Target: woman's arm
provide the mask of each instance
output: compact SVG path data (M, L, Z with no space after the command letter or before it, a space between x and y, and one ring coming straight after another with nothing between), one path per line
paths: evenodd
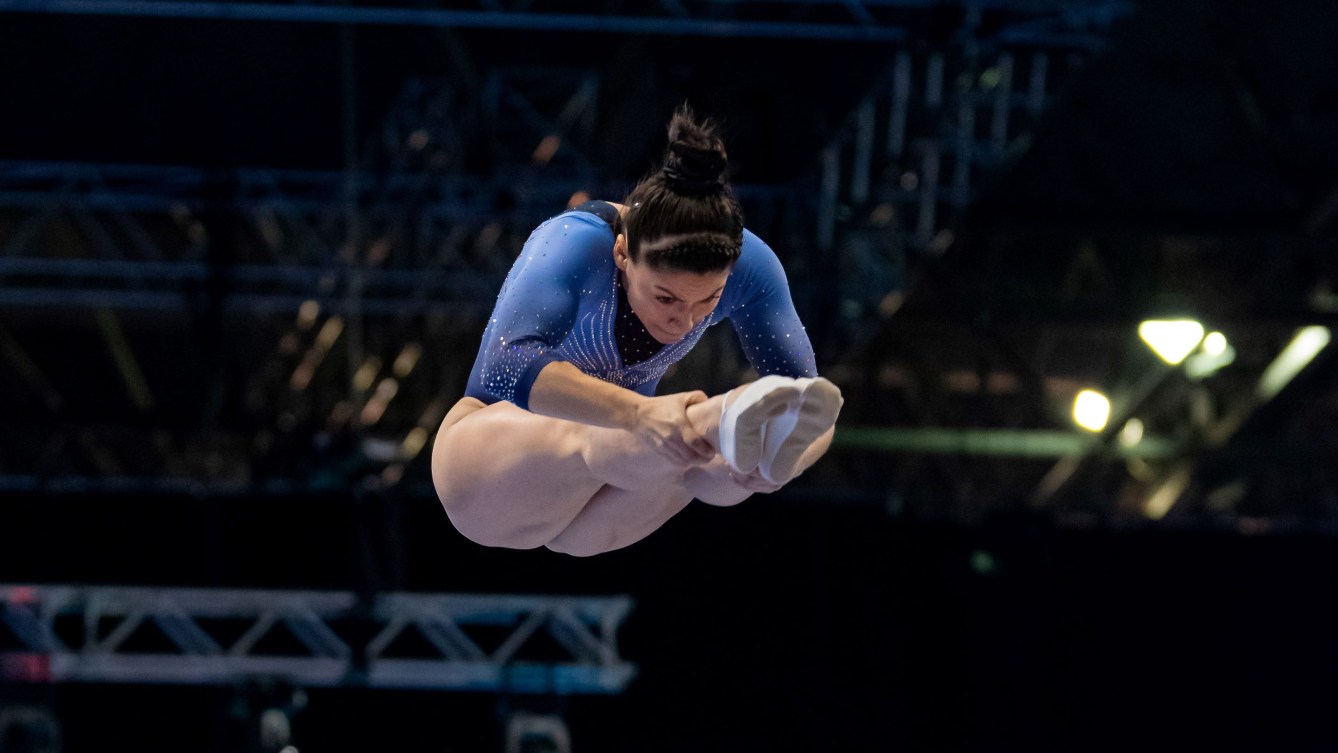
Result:
M812 345L795 309L784 269L773 250L753 233L745 231L742 253L730 281L731 309L727 312L746 356L761 377L773 374L797 378L817 376L816 362Z
M715 454L714 449L692 426L686 415L686 407L706 400L707 396L701 391L649 397L587 375L568 362L555 360L542 368L529 391L529 409L534 413L595 426L623 429L634 433L661 454L683 465L708 462Z
M600 261L610 253L611 239L606 225L592 216L564 214L545 221L533 231L506 277L484 333L465 394L489 403L506 400L526 409L529 390L540 369L558 357L554 352L573 326L580 303L580 292Z

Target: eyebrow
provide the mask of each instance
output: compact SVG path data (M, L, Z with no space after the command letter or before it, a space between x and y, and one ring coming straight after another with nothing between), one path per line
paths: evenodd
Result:
M658 285L654 286L659 290L678 300L684 300L683 298L663 286ZM724 286L721 286L714 291L709 297L699 302L705 303L714 298L722 292Z

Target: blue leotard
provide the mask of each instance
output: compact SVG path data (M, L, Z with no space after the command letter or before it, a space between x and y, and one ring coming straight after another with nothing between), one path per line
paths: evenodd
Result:
M794 309L783 268L772 249L746 229L741 252L716 308L681 340L665 346L648 358L630 365L623 362L615 335L619 282L613 256L614 232L602 218L589 212L570 211L547 220L532 233L505 280L486 328L465 394L488 404L505 400L528 409L529 392L542 367L554 361L568 361L584 373L650 397L669 366L683 358L699 340L707 327L727 319L733 323L747 358L760 375L817 376L812 345Z

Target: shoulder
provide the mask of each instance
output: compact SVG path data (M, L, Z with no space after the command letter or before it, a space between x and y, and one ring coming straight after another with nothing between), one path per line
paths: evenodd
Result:
M587 211L570 210L550 218L539 225L531 235L532 241L536 236L551 240L556 237L569 238L571 243L587 242L591 243L604 242L611 245L614 240L614 234L608 223L598 215Z
M743 241L739 263L752 263L778 261L775 252L768 244L750 230L744 228L743 235Z
M612 265L613 234L607 224L597 216L584 212L568 211L550 218L542 223L531 233L522 250L520 262L524 266L575 279Z
M608 226L615 235L622 232L622 215L625 208L621 205L601 200L591 200L570 208L568 211L572 213L579 213L596 216Z
M759 287L767 287L774 284L785 284L785 277L783 267L777 255L769 245L751 231L745 229L741 252L731 277L731 282L737 281L739 287L749 290L755 290Z

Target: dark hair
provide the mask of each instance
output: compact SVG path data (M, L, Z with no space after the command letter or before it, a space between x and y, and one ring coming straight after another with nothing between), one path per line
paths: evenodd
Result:
M742 244L743 222L740 206L732 194L726 176L727 154L713 122L697 120L685 104L675 112L668 126L669 141L662 167L641 180L624 201L629 208L625 218L628 252L632 260L640 263L641 246L673 235L677 240L671 245L646 252L644 262L654 267L702 273L726 270L739 256Z

